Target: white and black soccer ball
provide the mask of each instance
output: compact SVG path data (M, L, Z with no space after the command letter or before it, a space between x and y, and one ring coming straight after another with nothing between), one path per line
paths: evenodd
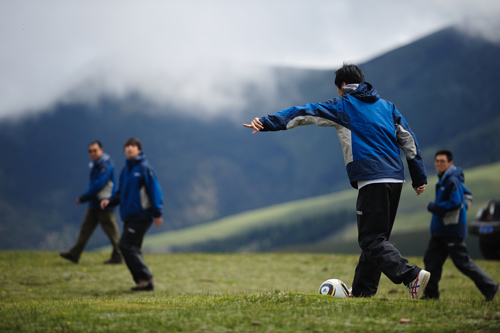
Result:
M345 283L342 281L338 279L328 279L322 283L319 289L319 294L326 295L330 295L330 296L343 298L350 297L350 293Z

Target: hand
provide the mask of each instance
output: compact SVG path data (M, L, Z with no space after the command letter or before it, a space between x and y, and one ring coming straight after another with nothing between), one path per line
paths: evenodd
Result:
M243 126L248 128L252 128L255 130L251 133L254 134L258 132L264 128L259 118L255 118L251 123L252 124L243 124Z
M162 217L156 217L158 218L154 218L154 222L157 227L159 227L163 224L163 220Z
M76 201L77 204L81 204L81 202L79 198L77 198Z
M415 188L414 189L417 194L417 196L421 194L425 191L426 185L424 184L420 186Z
M107 199L103 199L100 203L101 210L102 208L103 210L108 206L109 202L109 200Z

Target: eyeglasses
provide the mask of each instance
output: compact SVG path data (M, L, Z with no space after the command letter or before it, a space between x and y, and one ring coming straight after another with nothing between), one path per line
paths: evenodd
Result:
M94 153L95 153L99 150L95 149L89 149L88 152L89 154Z
M445 160L435 160L435 163L438 164L442 163L446 163L449 161Z

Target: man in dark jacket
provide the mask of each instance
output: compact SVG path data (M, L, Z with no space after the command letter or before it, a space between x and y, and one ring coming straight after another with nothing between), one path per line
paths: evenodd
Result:
M467 220L466 211L472 200L472 194L464 185L464 176L461 168L454 165L452 152L445 150L440 150L435 155L435 166L439 179L436 185L436 201L428 204L427 210L433 214L430 227L431 233L431 238L424 257L425 268L432 274L424 295L427 299L439 299L438 283L441 277L443 264L449 255L455 266L464 274L472 279L487 301L492 301L499 289L498 284L478 266L474 263L470 257L464 240L467 236Z
M110 240L113 247L113 251L110 259L104 263L109 264L118 264L122 262L121 254L118 246L119 236L119 230L115 218L114 212L111 207L101 211L100 202L103 198L108 198L115 192L114 165L109 155L104 152L102 144L99 140L89 143L88 150L91 159L90 184L86 192L75 200L79 204L88 202L89 205L82 223L76 245L67 252L61 252L60 256L73 262L78 263L80 257L87 243L99 223Z
M143 239L145 234L153 222L158 228L163 224L162 209L163 195L155 173L142 152L142 144L137 138L129 138L124 145L124 150L127 158L125 166L120 175L120 182L118 191L109 199L102 200L100 206L104 209L109 206L120 205L120 211L121 217L124 222L123 232L119 244L122 254L136 284L132 291L147 291L154 290L153 277L142 257L141 250Z
M370 297L376 293L382 272L395 284L405 283L411 299L417 299L421 297L430 275L427 271L410 265L389 240L395 218L404 179L404 170L400 155L400 148L405 153L412 181L412 186L418 195L424 191L427 182L426 173L416 138L405 120L393 104L382 99L370 83L366 82L363 72L358 66L346 64L336 72L335 84L340 97L321 103L312 103L283 110L274 114L255 119L250 123L243 126L254 129L253 134L262 131L279 131L310 124L335 127L341 144L348 175L351 185L359 190L357 202L358 241L362 251L355 273L351 294L355 297Z

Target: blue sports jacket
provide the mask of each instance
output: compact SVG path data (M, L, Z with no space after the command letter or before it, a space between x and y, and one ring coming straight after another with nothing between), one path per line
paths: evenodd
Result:
M118 191L111 197L109 205L114 206L120 204L120 213L123 221L150 221L154 218L162 216L162 211L163 195L156 176L155 172L146 159L144 154L141 153L137 158L126 160L126 165L121 172L120 177L120 182Z
M115 192L114 164L110 157L107 153L104 153L97 161L91 163L90 180L89 186L86 192L79 198L81 202L89 202L89 209L100 209L100 200L110 198ZM105 210L114 210L111 206Z
M466 213L467 205L466 199L471 200L472 194L463 183L464 179L462 168L452 165L440 178L436 186L436 197L435 202L428 203L428 211L433 214L430 227L432 237L458 237L463 238L467 237L467 229L466 225L467 219Z
M323 103L312 103L301 106L292 107L260 118L265 131L274 131L285 130L304 125L330 126L335 127L342 147L347 173L352 186L357 189L357 182L383 178L394 178L404 180L404 169L400 156L400 148L406 156L413 187L417 187L427 183L426 172L416 138L405 120L393 104L381 98L369 82L362 82L356 89L349 94L329 100Z

